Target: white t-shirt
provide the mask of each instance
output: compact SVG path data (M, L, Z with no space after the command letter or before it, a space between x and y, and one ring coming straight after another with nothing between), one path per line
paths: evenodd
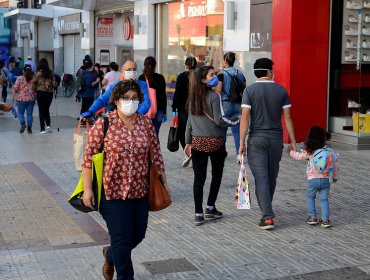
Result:
M104 79L106 79L108 81L106 85L105 84L105 89L108 89L109 87L120 79L121 73L118 71L111 71L106 74L105 73Z

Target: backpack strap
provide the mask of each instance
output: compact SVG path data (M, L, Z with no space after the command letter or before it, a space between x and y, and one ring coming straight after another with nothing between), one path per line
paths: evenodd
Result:
M106 116L103 117L104 121L104 125L103 136L103 141L100 147L99 151L102 152L104 148L104 139L106 135L107 131L109 127L109 118Z

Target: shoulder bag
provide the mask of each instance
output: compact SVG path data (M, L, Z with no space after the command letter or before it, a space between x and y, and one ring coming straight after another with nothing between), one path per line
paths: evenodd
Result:
M162 174L161 172L153 162L154 157L154 153L152 145L150 140L149 163L149 188L148 192L149 204L149 211L158 211L166 208L171 205L172 201L170 196L166 188L167 182L165 174ZM148 121L150 120L144 119L145 127L149 138L151 138L148 123Z
M147 78L145 77L148 88L148 92L151 105L147 114L146 114L150 119L154 119L156 117L157 109L157 104L156 91L154 88L150 88L149 82Z

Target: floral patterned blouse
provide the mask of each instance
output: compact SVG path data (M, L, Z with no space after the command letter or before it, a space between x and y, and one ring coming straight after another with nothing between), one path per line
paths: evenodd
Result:
M34 87L35 90L36 88L36 92L39 91L50 92L54 92L54 88L56 88L57 84L56 80L53 73L51 73L51 77L47 79L46 79L42 77L42 73L41 71L37 71L35 74L33 81Z
M14 90L19 93L18 98L17 96L17 101L35 101L36 99L36 94L32 89L32 80L28 82L27 82L26 78L23 75L18 77L14 85Z
M116 110L107 114L110 123L105 137L103 140L104 128L104 119L100 118L90 130L85 149L84 158L82 166L88 168L92 168L92 156L99 152L100 145L104 142L104 149L105 153L103 183L107 200L118 199L131 199L144 197L148 191L149 159L148 155L151 144L153 146L154 156L154 164L164 173L164 165L159 142L155 129L150 119L142 115L138 114L135 121L133 130L130 131L119 117ZM148 128L144 125L147 121ZM148 137L147 129L150 133Z

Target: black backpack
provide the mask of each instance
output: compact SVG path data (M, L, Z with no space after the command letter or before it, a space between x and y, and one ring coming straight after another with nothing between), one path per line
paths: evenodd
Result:
M238 69L234 75L232 75L225 70L222 72L225 72L229 75L230 79L230 86L228 94L226 91L226 93L228 96L230 101L234 103L241 103L242 99L243 92L245 88L244 82L240 81L238 77L237 78L238 73Z

